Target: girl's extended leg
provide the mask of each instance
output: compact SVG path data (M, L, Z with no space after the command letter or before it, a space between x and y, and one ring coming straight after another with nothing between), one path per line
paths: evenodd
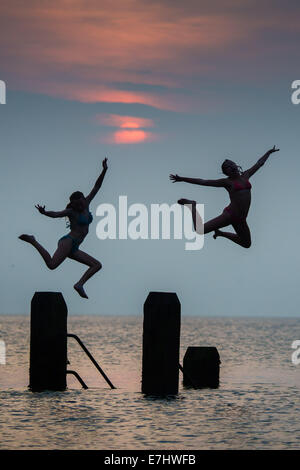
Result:
M89 268L80 279L74 286L74 289L78 292L80 296L84 298L88 298L83 288L83 286L87 281L91 277L102 268L102 264L96 259L81 250L77 250L75 253L71 253L68 257L90 267Z
M195 230L198 234L205 234L227 226L231 224L231 218L230 213L224 212L219 216L203 224L202 218L198 212L196 206L196 201L185 199L181 199L177 202L182 205L185 205L191 210L192 214L193 225Z
M251 244L251 235L249 227L246 221L241 221L243 222L236 223L232 223L233 228L235 229L236 233L225 232L218 230L214 231L216 232L213 238L217 238L218 236L226 238L241 246L245 248L250 248Z
M20 239L29 243L36 248L36 249L40 254L44 260L48 268L52 270L57 268L65 259L69 255L72 245L72 239L64 239L59 241L57 250L55 252L52 257L46 249L39 243L37 241L34 236L28 235L22 234L24 235L19 236Z

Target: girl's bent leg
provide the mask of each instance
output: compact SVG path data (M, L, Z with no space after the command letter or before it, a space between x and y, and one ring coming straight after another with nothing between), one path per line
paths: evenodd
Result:
M235 229L236 233L226 232L221 231L217 229L214 238L221 237L222 237L226 238L239 245L245 248L250 248L251 244L251 235L250 230L248 225L245 220L244 222L238 223L232 223L233 228Z
M178 204L183 205L185 205L191 210L192 216L193 225L194 229L198 234L203 235L204 231L204 226L203 221L200 215L197 210L196 203L196 201L192 200L184 199L180 199L179 201L178 199Z
M230 214L225 211L219 216L203 224L202 218L198 212L196 206L196 201L185 199L181 199L177 202L182 205L186 205L190 209L192 213L193 225L196 232L202 235L216 230L227 226L231 224L231 219Z
M204 234L209 233L213 231L217 231L219 229L227 226L231 224L231 220L230 215L225 212L213 219L212 219L204 224Z
M37 251L39 252L48 268L52 270L57 268L65 259L69 254L71 250L72 244L72 239L64 239L60 241L57 249L52 257L46 249L36 240L34 236L24 234L19 237L20 239L29 243L36 248Z
M69 259L70 258L88 266L89 266L88 270L85 272L78 282L74 285L74 289L78 292L80 296L84 298L88 298L83 288L83 286L87 281L89 279L97 272L102 268L102 264L96 259L81 250L77 250L76 252L69 255Z

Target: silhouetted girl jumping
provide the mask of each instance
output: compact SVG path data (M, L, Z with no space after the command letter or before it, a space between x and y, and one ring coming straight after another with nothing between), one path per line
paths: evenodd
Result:
M98 192L101 187L103 180L107 170L107 157L102 162L103 169L93 188L86 198L81 191L77 191L70 195L70 201L65 210L57 212L45 210L45 206L37 205L35 206L39 211L42 214L52 218L64 217L68 217L69 221L70 232L58 240L58 247L53 256L51 257L47 250L37 241L33 235L29 235L23 234L18 238L29 243L36 248L44 260L48 268L52 270L56 269L67 257L86 265L90 267L74 286L74 288L82 298L88 298L83 287L88 279L103 267L100 262L83 251L79 249L79 245L82 243L89 231L89 226L93 219L91 212L89 210L89 204Z
M221 166L223 173L228 177L215 180L207 180L203 179L182 177L171 174L170 179L174 182L185 182L199 185L225 188L229 192L230 204L226 207L221 215L203 224L202 220L196 209L196 201L185 199L177 200L180 205L186 205L191 209L194 228L196 232L202 234L214 231L214 239L220 236L228 239L236 243L245 248L251 247L251 234L246 220L251 202L251 184L248 179L261 167L262 167L271 154L278 151L280 151L274 147L268 151L248 170L244 171L233 161L226 159ZM231 225L232 225L236 233L224 232L219 229Z

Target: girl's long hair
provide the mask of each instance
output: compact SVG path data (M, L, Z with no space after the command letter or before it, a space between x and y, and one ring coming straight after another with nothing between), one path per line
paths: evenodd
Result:
M78 191L72 193L69 199L71 201L67 204L66 209L70 209L70 208L76 211L75 207L74 206L74 201L75 201L84 197L84 195L82 192ZM71 221L69 217L66 217L66 226L67 228L71 228Z
M238 172L240 176L243 175L244 172L241 166L237 165L236 164ZM227 159L222 163L221 167L222 169L222 173L225 174L227 173L224 172L224 168L223 167Z

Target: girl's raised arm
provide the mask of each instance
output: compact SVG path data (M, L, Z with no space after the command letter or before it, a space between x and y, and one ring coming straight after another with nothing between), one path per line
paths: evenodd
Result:
M89 204L94 197L95 197L102 185L106 172L108 168L107 163L107 158L105 158L102 163L103 169L95 184L93 188L89 194L86 198L86 199Z
M272 153L277 152L281 149L276 149L274 144L274 147L266 152L252 167L243 172L243 174L245 177L249 178L259 170L264 164Z

